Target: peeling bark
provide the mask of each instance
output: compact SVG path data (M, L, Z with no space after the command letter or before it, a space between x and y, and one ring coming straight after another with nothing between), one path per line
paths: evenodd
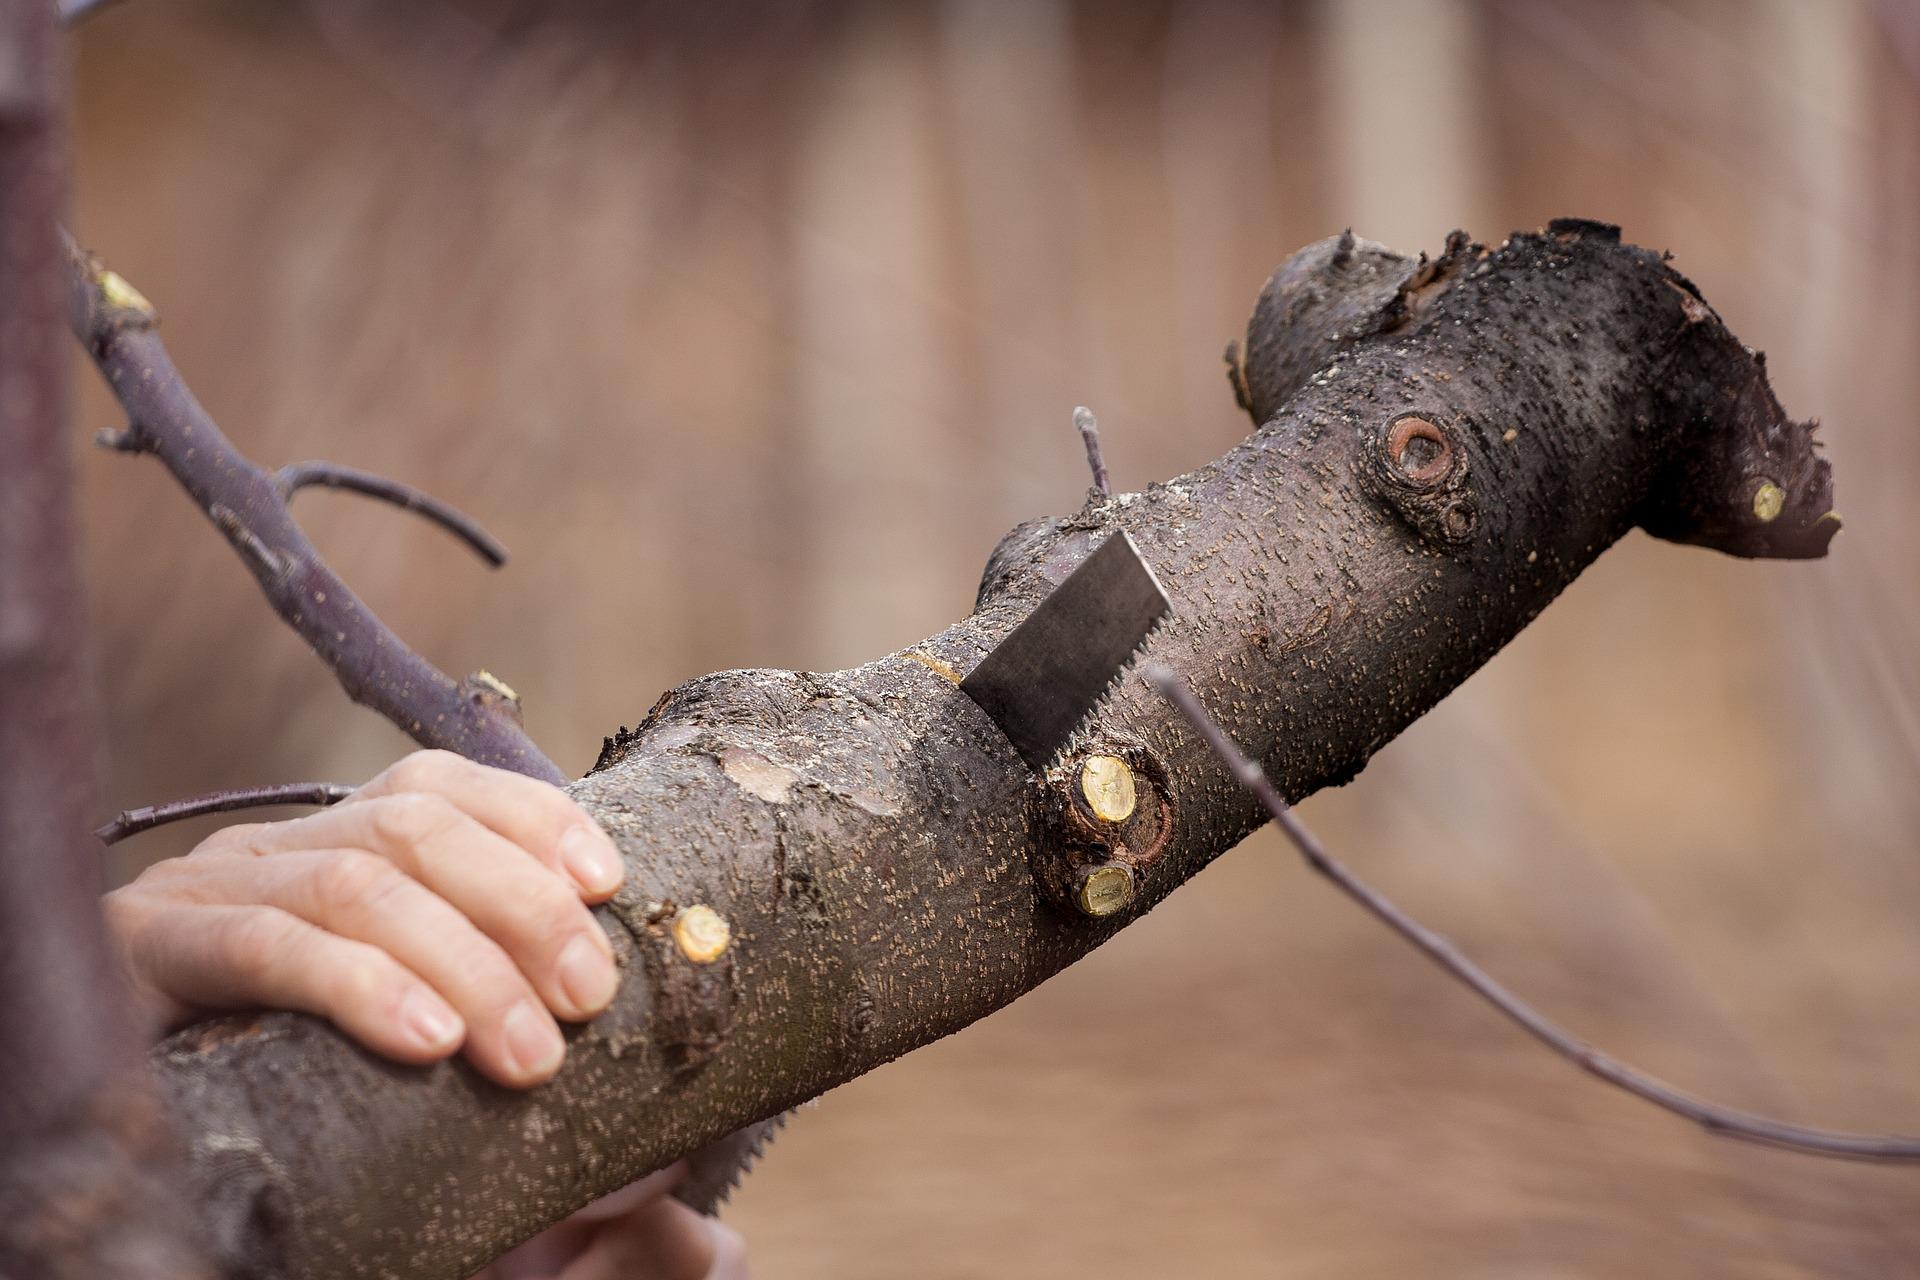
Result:
M1217 462L1141 493L1091 497L1077 514L1020 526L992 554L973 615L911 649L841 673L736 670L673 689L572 788L624 848L630 880L604 914L626 975L613 1008L578 1030L558 1079L525 1095L490 1086L457 1062L418 1070L377 1061L316 1021L289 1013L219 1021L183 1032L156 1051L161 1087L195 1153L193 1193L238 1229L217 1241L229 1271L260 1275L459 1277L573 1208L746 1122L775 1113L991 1013L1097 946L1259 825L1265 814L1175 713L1135 679L1124 682L1066 761L1037 779L956 682L1106 535L1128 529L1166 586L1177 612L1150 644L1293 799L1352 778L1374 752L1494 654L1605 548L1633 527L1746 555L1817 556L1831 536L1830 479L1806 426L1787 421L1752 356L1659 255L1620 244L1613 227L1566 220L1489 250L1456 236L1438 261L1408 259L1347 236L1308 247L1281 269L1263 294L1234 380L1260 429ZM1131 762L1140 797L1124 822L1092 824L1073 792L1077 761L1096 752ZM1062 900L1077 868L1123 862L1139 889L1119 913L1095 920ZM730 924L731 943L713 963L695 964L674 925L691 905L709 906Z

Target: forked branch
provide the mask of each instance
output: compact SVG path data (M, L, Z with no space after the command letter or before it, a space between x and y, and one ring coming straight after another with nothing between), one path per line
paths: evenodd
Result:
M317 486L346 490L384 501L419 515L436 524L467 544L474 552L496 569L505 565L508 556L505 547L472 518L418 489L373 473L325 461L305 461L282 467L274 477L284 502L302 488Z
M1219 759L1256 798L1313 869L1540 1042L1594 1076L1718 1134L1817 1155L1903 1161L1920 1160L1920 1138L1840 1132L1789 1123L1705 1101L1615 1059L1577 1039L1496 980L1446 938L1412 918L1337 860L1293 811L1258 764L1248 758L1210 716L1179 676L1165 666L1150 663L1142 675L1180 711Z
M299 463L275 474L255 465L233 446L187 387L156 332L157 316L146 299L67 238L66 243L72 326L130 417L126 429L103 436L102 443L120 451L150 453L160 460L240 555L277 613L330 667L351 699L378 711L420 743L558 783L565 776L523 731L512 692L484 671L457 682L406 646L327 565L289 513L287 500L298 488L318 484L347 488L415 510L452 531L494 564L504 560L504 550L469 518L405 486L331 463Z

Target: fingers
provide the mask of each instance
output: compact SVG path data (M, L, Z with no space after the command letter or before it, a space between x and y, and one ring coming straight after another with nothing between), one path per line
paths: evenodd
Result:
M427 984L377 947L331 934L286 912L271 907L191 904L164 910L127 941L130 962L153 986L185 1004L210 1009L258 1007L293 1009L325 1017L376 1052L404 1062L424 1063L448 1056L458 1047L465 1029L458 1014Z
M608 1223L595 1233L592 1245L560 1273L558 1280L747 1280L745 1243L737 1233L715 1219L705 1217L675 1199L662 1196L646 1202L616 1222Z
M526 1088L553 1076L566 1048L555 1020L591 1018L611 1001L618 979L608 938L582 900L605 898L617 885L622 867L611 842L564 793L548 784L473 764L445 752L420 752L401 761L340 805L302 820L226 827L188 857L160 863L106 900L108 918L139 989L158 996L164 1014L179 1022L198 1010L265 1005L321 1013L373 1049L410 1062L445 1056L463 1043L476 1068L502 1084Z
M438 797L409 793L376 798L302 819L256 829L246 844L258 857L248 885L233 892L273 904L329 931L379 947L431 983L458 1010L469 1026L468 1053L480 1070L503 1083L521 1086L545 1080L557 1069L565 1048L549 1011L571 1020L591 1017L610 1002L618 979L609 942L573 887L511 843Z
M535 779L475 763L448 751L418 751L395 763L357 791L338 808L393 795L424 793L439 796L500 836L527 851L545 865L568 876L589 902L603 901L617 889L625 869L614 844L572 799L557 788Z
M560 1065L565 1047L541 994L506 948L454 904L384 857L360 850L327 850L258 859L254 897L331 933L373 947L427 983L450 1004L467 1027L466 1054L478 1069L499 1083L523 1087L550 1078ZM585 913L562 886L556 890L562 911ZM611 964L596 947L593 957L605 963L607 992L611 994ZM568 1016L583 1016L569 1001ZM556 886L555 876L533 869ZM600 934L589 918L584 927Z
M669 1194L687 1175L690 1168L684 1159L591 1202L567 1218L565 1223L577 1225L601 1223L624 1217L648 1202Z

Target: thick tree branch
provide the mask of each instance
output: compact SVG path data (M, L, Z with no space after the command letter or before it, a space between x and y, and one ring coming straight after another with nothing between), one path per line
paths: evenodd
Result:
M1176 608L1149 651L1190 685L1291 796L1349 780L1375 751L1495 653L1607 546L1636 525L1748 555L1817 555L1831 535L1829 478L1805 427L1785 419L1754 359L1658 255L1621 245L1613 228L1568 221L1488 250L1459 238L1432 264L1345 239L1302 250L1264 294L1236 380L1261 429L1224 457L1190 474L1016 529L990 557L973 615L908 650L842 673L726 672L693 681L663 696L637 730L618 734L574 793L624 848L630 877L604 915L626 974L611 1010L575 1032L561 1076L527 1095L493 1088L456 1062L415 1070L377 1061L314 1020L284 1013L208 1024L160 1050L161 1083L183 1128L206 1148L254 1155L196 1165L194 1192L209 1204L272 1204L282 1209L222 1257L230 1267L306 1276L458 1277L581 1203L748 1121L773 1114L992 1012L1097 946L1267 819L1264 810L1176 713L1135 679L1121 684L1070 755L1039 777L955 684L1095 545L1124 527L1159 574ZM1090 754L1124 766L1135 803L1094 814L1078 777ZM1111 866L1137 887L1124 909L1097 917L1069 889Z
M98 857L83 836L93 785L84 649L84 607L76 569L64 343L56 327L63 303L55 227L65 188L52 8L41 4L0 5L0 437L6 452L0 467L0 1028L0 1275L85 1280L107 1275L175 1280L198 1272L180 1238L180 1215L152 1170L165 1162L165 1128L142 1068L140 1032L107 942L97 900L104 886Z
M256 466L237 451L188 389L155 331L157 315L143 296L67 239L71 326L129 415L129 427L106 442L116 450L154 454L239 553L277 613L332 670L351 699L379 712L424 746L445 748L476 760L557 782L564 776L523 731L517 705L498 681L482 672L457 683L407 647L330 569L292 518L285 499L305 483L335 483L409 505L454 530L491 559L499 549L465 517L391 482L323 464L300 464L276 475Z
M1310 867L1549 1049L1600 1079L1718 1134L1818 1155L1904 1161L1920 1160L1920 1139L1900 1136L1848 1133L1798 1125L1716 1104L1689 1094L1592 1048L1544 1016L1459 951L1451 941L1412 918L1337 860L1295 814L1258 765L1246 758L1174 673L1154 663L1143 672L1144 677L1178 708L1219 759L1256 797Z

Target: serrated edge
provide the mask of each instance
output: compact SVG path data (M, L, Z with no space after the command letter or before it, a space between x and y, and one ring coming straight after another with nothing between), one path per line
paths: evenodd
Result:
M700 1203L687 1199L676 1190L676 1197L698 1212L710 1216L716 1215L738 1187L794 1113L790 1110L743 1127L690 1154L689 1163L697 1161L712 1147L725 1144L745 1133L750 1135L739 1149L730 1154L731 1168L718 1178L708 1201Z
M1169 599L1169 608L1154 621L1092 702L1061 745L1037 772L1037 776L1047 777L1088 745L1090 727L1108 708L1123 683L1135 670L1146 650L1161 630L1169 624L1174 616ZM1163 587L1161 596L1166 599Z

